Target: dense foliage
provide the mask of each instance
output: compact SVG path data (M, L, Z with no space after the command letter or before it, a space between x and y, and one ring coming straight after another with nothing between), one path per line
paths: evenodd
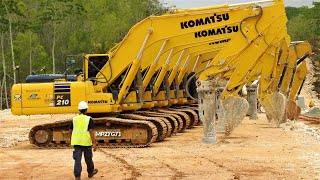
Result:
M319 32L320 26L320 2L314 2L314 7L310 8L306 7L295 8L295 7L286 7L286 13L289 20L288 25L288 31L293 41L308 40L311 44L313 48L313 51L315 54L312 59L312 62L315 67L316 74L314 80L314 90L320 95L320 30Z
M150 15L163 13L164 9L161 3L157 0L91 0L89 1L83 0L0 0L0 38L3 38L4 46L4 52L0 52L4 54L5 62L7 66L8 81L13 78L12 65L12 56L10 40L9 19L12 25L12 33L13 51L15 63L19 68L20 79L16 81L23 82L26 76L32 72L40 73L44 66L47 73L58 73L64 71L65 56L70 54L91 53L106 53L115 43L119 42L133 25L142 19ZM0 66L0 77L4 76L3 75L2 63ZM53 66L53 60L55 63L55 69Z

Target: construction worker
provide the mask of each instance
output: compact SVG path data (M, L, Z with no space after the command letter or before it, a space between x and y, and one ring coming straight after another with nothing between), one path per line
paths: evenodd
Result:
M92 159L93 155L92 150L92 145L93 147L93 151L96 151L97 147L96 148L96 143L95 136L93 131L94 125L94 123L91 117L86 115L88 107L87 103L83 101L81 101L78 106L78 108L80 112L80 114L73 118L73 122L70 126L71 141L71 145L74 145L73 158L75 160L74 169L74 175L76 179L76 180L80 180L80 179L82 168L81 164L82 152L84 153L84 156L87 167L88 177L90 178L94 176L98 171L97 169L94 169L94 164Z

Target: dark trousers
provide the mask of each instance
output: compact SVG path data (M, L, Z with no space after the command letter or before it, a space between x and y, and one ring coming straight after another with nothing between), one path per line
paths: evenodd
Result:
M80 177L82 169L81 163L82 153L83 151L85 160L87 166L87 170L88 174L89 174L93 173L94 169L94 164L92 158L93 156L92 151L92 147L78 146L74 146L73 159L75 160L74 169L74 176L76 177Z

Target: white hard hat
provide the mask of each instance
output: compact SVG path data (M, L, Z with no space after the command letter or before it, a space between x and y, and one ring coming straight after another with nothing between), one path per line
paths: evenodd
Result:
M78 106L78 109L81 110L88 109L88 105L85 101L81 101Z

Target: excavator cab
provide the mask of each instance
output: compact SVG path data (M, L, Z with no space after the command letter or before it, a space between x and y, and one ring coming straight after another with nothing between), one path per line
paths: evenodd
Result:
M108 62L110 58L109 57L107 54L89 54L84 57L84 67L85 71L84 76L85 80L89 80L95 83L96 85L96 82L103 82L107 83L108 82L108 78L101 72L101 70ZM98 73L101 73L103 77L98 79L97 77Z

